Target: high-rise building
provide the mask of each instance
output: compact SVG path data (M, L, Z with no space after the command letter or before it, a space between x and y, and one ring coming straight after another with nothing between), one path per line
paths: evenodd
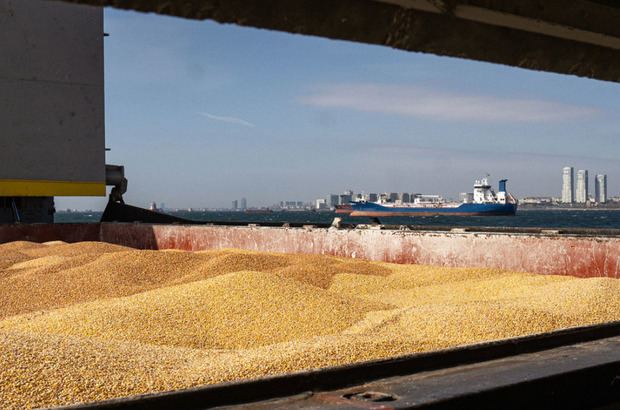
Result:
M605 203L607 200L607 174L597 174L595 177L595 201L598 203Z
M330 194L329 197L329 206L332 208L336 207L335 206L335 205L339 205L339 195L337 194Z
M588 170L577 170L576 192L575 197L575 202L580 203L586 203L588 200Z
M410 201L410 197L409 193L405 193L401 192L397 194L397 199L404 203L408 203Z
M232 208L233 210L237 210L238 208L238 202L237 200L233 200L232 203Z
M562 195L562 199L561 199L563 203L573 203L575 198L574 197L574 186L573 167L568 166L563 168L563 174Z
M246 198L242 198L240 202L240 206L241 210L246 210L247 208L247 202Z

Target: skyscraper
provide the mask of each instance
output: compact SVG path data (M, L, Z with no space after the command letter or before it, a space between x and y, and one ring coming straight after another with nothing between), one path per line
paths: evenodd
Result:
M574 203L574 186L573 167L568 166L563 168L563 174L562 197L562 203Z
M605 203L607 199L607 174L597 174L595 177L595 201L598 203Z
M238 202L237 200L233 200L232 203L232 209L234 210L238 209Z
M329 206L332 208L336 207L335 206L335 205L339 205L339 195L335 194L330 194L329 199Z
M585 203L588 199L588 170L578 170L577 173L576 189L575 202L580 203Z
M241 198L240 204L241 210L246 210L247 208L247 202L246 198Z

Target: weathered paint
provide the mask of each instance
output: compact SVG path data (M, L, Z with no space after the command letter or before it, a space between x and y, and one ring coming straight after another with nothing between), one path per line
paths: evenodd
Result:
M4 243L14 241L20 241L43 242L60 240L67 242L94 241L99 241L100 223L68 223L66 224L48 224L0 225L0 243Z
M103 24L103 9L94 7L78 6L64 3L34 0L0 0L0 48L2 55L0 59L0 145L2 154L0 162L0 196L50 197L55 196L105 196L105 142Z
M620 278L620 237L573 236L508 233L490 233L407 231L368 229L283 228L252 226L193 226L103 223L99 224L72 224L8 226L0 226L0 242L19 240L37 241L62 240L69 242L88 240L98 240L143 249L170 249L195 250L235 248L277 252L332 255L400 263L463 267L490 267L544 274L569 275L579 277L605 277Z
M620 237L585 237L523 234L488 233L418 232L371 229L355 229L351 230L286 228L153 225L151 230L148 225L114 224L101 224L101 240L142 248L198 250L210 249L237 248L265 251L343 256L388 262L463 267L492 267L545 274L555 274L582 277L620 277Z

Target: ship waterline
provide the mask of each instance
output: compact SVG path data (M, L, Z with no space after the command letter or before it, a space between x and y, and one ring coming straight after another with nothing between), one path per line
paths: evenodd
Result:
M383 216L433 216L437 215L460 216L508 216L516 214L517 204L462 204L456 207L445 206L437 207L394 207L390 208L376 204L372 204L372 206L366 206L361 210L354 206L354 210L349 216L368 216L372 217Z

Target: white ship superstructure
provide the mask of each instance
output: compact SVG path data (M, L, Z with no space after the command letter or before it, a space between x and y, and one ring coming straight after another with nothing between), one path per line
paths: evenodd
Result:
M473 193L467 193L461 194L463 202L448 202L438 195L431 195L415 194L411 196L409 202L403 202L399 200L392 200L386 195L374 202L362 201L351 203L353 210L350 216L375 216L388 215L397 216L420 215L471 215L475 216L494 215L514 215L517 207L517 200L505 190L507 179L499 180L499 192L495 193L488 181L488 174L481 179L475 181Z
M462 202L448 202L441 195L418 194L411 194L409 202L404 202L400 200L391 200L389 196L383 195L376 201L358 201L361 202L370 202L381 205L385 207L424 208L435 208L439 207L446 208L455 208L464 203L471 204L513 204L517 202L512 196L505 191L505 179L499 181L500 192L495 193L488 181L488 174L474 182L473 193L461 193Z

